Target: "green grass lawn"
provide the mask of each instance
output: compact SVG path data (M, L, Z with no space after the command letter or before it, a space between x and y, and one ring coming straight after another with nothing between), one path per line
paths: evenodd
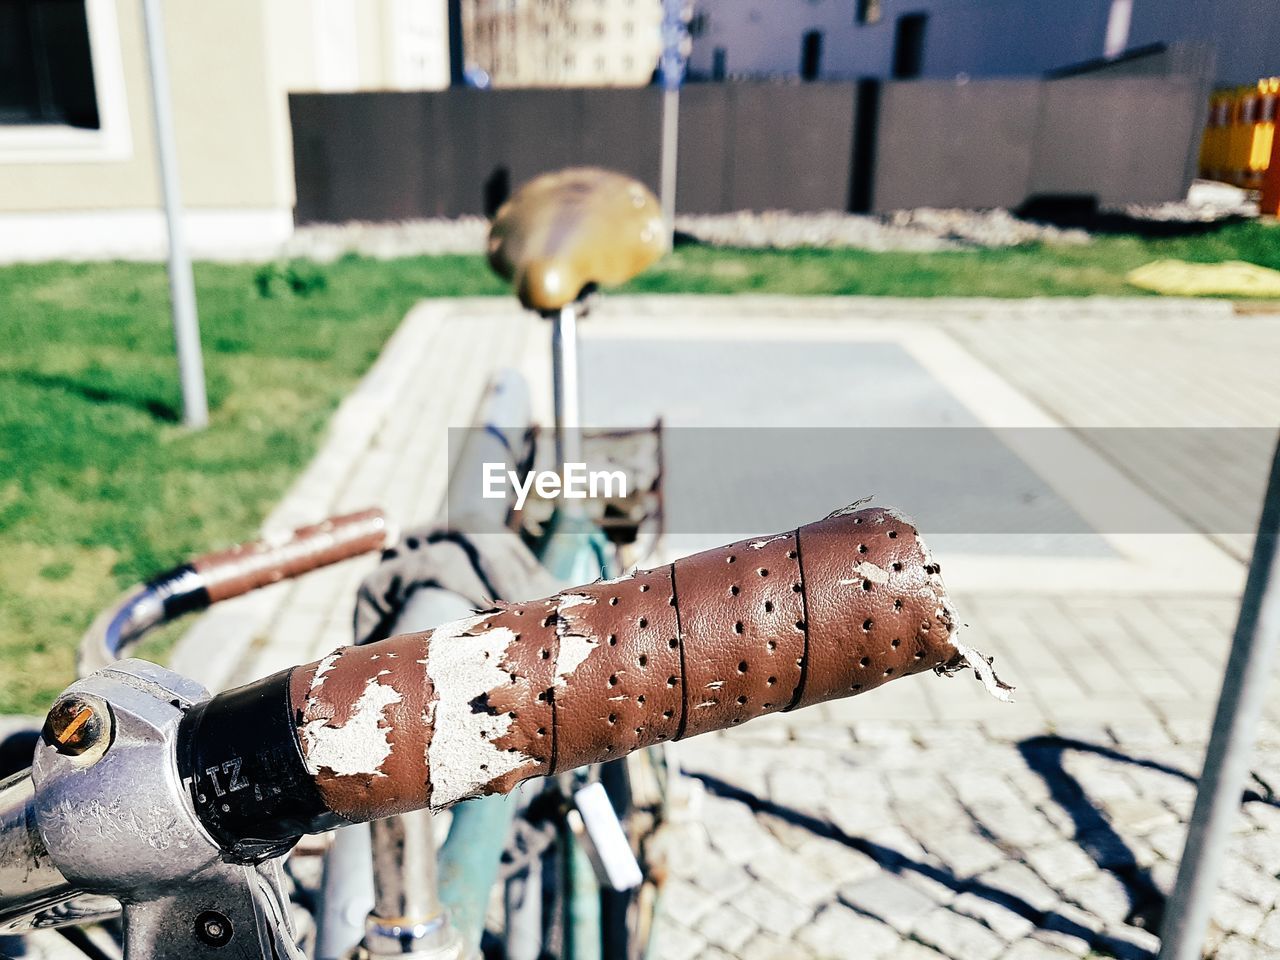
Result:
M0 712L41 712L71 676L75 643L92 618L121 588L197 552L249 537L313 452L329 413L368 367L410 306L421 297L500 291L475 257L381 263L353 260L300 271L299 287L323 278L323 288L293 294L285 278L258 277L259 267L199 265L197 279L211 409L211 428L195 435L178 425L178 392L164 268L154 265L110 264L14 266L0 269L0 637Z
M39 713L70 678L75 643L93 615L123 587L197 552L252 536L262 518L313 453L329 414L367 368L411 304L424 297L502 293L480 257L432 257L380 262L352 257L326 266L261 267L200 264L197 279L212 415L211 428L196 435L181 429L164 268L142 264L25 265L0 268L0 677L0 713ZM1021 296L1137 293L1123 284L1125 270L1161 256L1200 260L1243 259L1280 268L1280 232L1249 223L1201 237L1161 241L1106 237L1089 246L927 254L876 254L857 251L742 251L684 247L629 286L635 292Z
M1013 248L939 253L882 253L842 249L808 249L792 251L747 251L685 246L632 283L629 288L635 292L726 293L744 292L811 295L930 296L983 296L1005 298L1044 296L1138 296L1146 293L1125 283L1126 272L1156 259L1171 258L1200 262L1243 260L1280 270L1280 228L1253 222L1233 225L1199 235L1165 239L1146 239L1129 235L1097 237L1092 244L1077 246L1031 245Z

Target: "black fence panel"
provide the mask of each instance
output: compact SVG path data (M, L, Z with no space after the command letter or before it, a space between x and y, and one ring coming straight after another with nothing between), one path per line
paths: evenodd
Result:
M871 210L882 211L919 207L1015 207L1025 199L1032 174L1040 92L1044 84L1038 80L976 81L961 84L933 81L885 83L881 96Z
M1091 195L1104 204L1155 203L1182 198L1189 186L1188 151L1199 147L1201 104L1207 101L1208 90L1193 79L1132 76L1112 79L1084 77L1058 80L1044 84L1040 124L1035 136L1035 158L1029 193L1033 195Z
M688 85L681 96L678 209L689 214L748 210L889 210L925 206L966 207L1017 206L1034 195L1090 195L1106 203L1171 201L1185 195L1199 138L1206 86L1200 76L1117 76L1049 80L907 81L876 83L713 83ZM439 92L291 95L298 222L380 221L492 213L514 188L541 172L581 163L624 171L658 189L662 92L657 89L545 89L482 91L460 88Z

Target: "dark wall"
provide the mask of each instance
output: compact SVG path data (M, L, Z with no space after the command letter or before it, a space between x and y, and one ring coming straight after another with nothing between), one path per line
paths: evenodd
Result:
M1034 196L1090 196L1107 205L1162 202L1182 198L1190 185L1208 90L1197 78L1126 76L1111 78L1077 77L1055 80L889 83L882 90L871 210L881 212L919 206L958 207L1015 207Z
M1045 195L1096 195L1103 204L1154 203L1177 198L1189 187L1187 153L1189 144L1198 145L1202 129L1196 124L1207 91L1194 81L1160 78L1135 77L1118 80L1084 78L1061 80L1044 85L1030 193Z
M918 207L1016 207L1026 198L1032 175L1034 148L1032 135L1038 119L1041 82L992 80L959 84L935 81L884 84L872 192L872 209L882 211Z
M291 95L299 222L371 221L491 213L506 191L542 172L576 164L599 165L627 173L658 189L662 93L654 88L484 91L461 89L438 93L303 94ZM683 212L715 212L754 208L805 210L844 209L847 201L854 101L852 84L803 85L690 85L682 95L678 191Z
M855 115L854 85L850 83L793 84L691 84L681 93L677 201L682 213L716 213L750 209L815 211L847 208ZM657 157L658 142L649 146Z
M813 211L850 209L855 194L861 208L879 211L922 206L1013 207L1036 194L1094 194L1107 203L1173 200L1185 195L1202 126L1204 85L1196 78L1119 76L1053 80L885 83L871 100L852 83L724 83L688 85L681 96L678 207L685 214L778 209ZM292 94L298 222L378 221L491 213L511 190L540 172L577 164L599 165L629 173L657 190L662 93L654 88L484 91L457 89L436 93Z
M623 171L655 186L658 179L658 152L644 144L644 132L660 128L660 101L650 90L516 90L499 93L457 88L443 93L292 94L291 98L298 222L374 221L489 213L509 189L544 171L585 162Z

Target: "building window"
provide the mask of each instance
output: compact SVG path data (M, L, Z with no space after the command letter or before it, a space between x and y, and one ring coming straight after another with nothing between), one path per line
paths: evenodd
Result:
M805 81L812 81L817 80L821 72L821 64L823 35L821 31L807 31L803 36L800 66L801 79Z
M920 76L923 69L926 32L928 16L924 13L912 13L898 17L896 25L893 58L892 74L895 79L914 79Z
M855 0L855 19L858 24L868 25L878 23L882 15L881 0Z
M134 155L117 19L116 0L0 0L0 164L107 162L127 160Z
M97 130L100 124L84 0L0 0L0 124L50 124Z
M716 47L713 52L712 69L712 79L716 81L722 81L726 79L727 71L727 51L725 47Z

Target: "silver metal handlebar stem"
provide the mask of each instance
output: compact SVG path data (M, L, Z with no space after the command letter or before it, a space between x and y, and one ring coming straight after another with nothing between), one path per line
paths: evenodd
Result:
M552 345L556 446L557 458L561 466L567 463L583 462L581 429L579 363L577 324L582 307L578 302L562 307L552 318Z
M432 815L425 809L375 822L371 825L374 861L375 906L366 926L364 946L370 956L392 956L454 960L462 955L462 942L439 898L436 848Z
M124 904L126 957L135 960L218 960L230 956L305 960L295 941L279 858L252 864L229 862L195 813L188 785L179 773L177 737L184 713L209 695L201 686L146 661L124 660L75 683L54 703L30 771L0 784L0 916L16 930L26 917L28 926L60 926L88 922L95 905L108 916ZM213 771L220 796L240 788L234 762Z

